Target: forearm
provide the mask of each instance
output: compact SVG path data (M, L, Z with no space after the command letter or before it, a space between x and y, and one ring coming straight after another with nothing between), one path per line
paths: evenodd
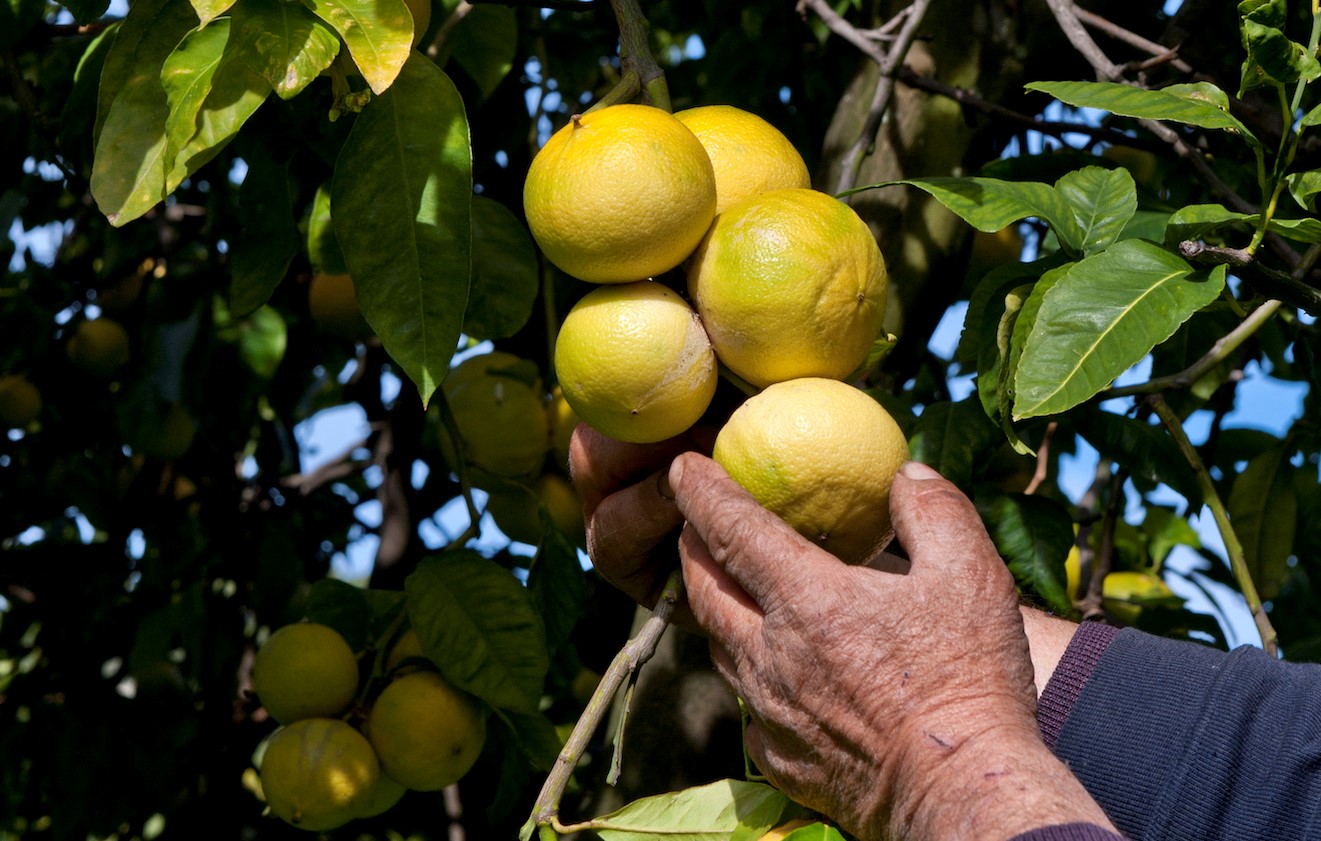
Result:
M1025 631L1028 638L1038 698L1043 693L1079 626L1075 623L1027 606L1020 606Z

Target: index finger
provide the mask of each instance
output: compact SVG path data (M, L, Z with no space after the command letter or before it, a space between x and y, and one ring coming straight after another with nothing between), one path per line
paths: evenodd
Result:
M821 575L831 575L843 562L806 540L779 517L765 508L732 479L716 462L699 454L687 453L676 458L671 465L669 476L676 504L690 526L706 545L712 559L766 612L800 594L810 582L819 583Z
M675 456L693 446L693 442L686 434L652 444L634 444L622 442L604 435L583 422L574 429L570 444L570 474L583 506L585 517L590 518L603 499L617 491L667 467Z

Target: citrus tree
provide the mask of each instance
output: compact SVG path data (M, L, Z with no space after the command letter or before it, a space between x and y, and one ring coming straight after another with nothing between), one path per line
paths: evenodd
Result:
M693 334L694 276L728 258L714 222L743 212L654 187L637 165L626 183L535 184L533 160L556 132L626 104L652 115L718 104L773 125L792 188L820 193L775 212L788 240L807 240L809 203L848 204L883 254L888 288L881 329L868 320L858 362L828 373L885 408L914 457L935 466L971 495L1027 599L1074 618L1126 623L1215 645L1247 638L1296 661L1321 658L1314 578L1318 573L1317 327L1319 14L1313 5L1275 1L1154 3L760 0L748 3L408 0L5 0L0 3L0 319L7 339L0 348L0 836L7 838L332 837L551 837L575 827L615 840L665 830L719 837L840 837L745 770L736 730L700 745L673 739L692 712L634 670L654 649L681 583L630 643L633 607L584 568L582 516L567 473L567 442L585 398L561 387L561 369L604 370L595 352L609 319L570 316L588 296L679 311L675 329L713 344L721 365L695 413L690 399L645 420L667 436L693 423L713 431L774 379L762 366L818 349L791 320L745 361L722 347L716 318ZM725 118L686 121L689 169L714 161ZM634 707L616 768L605 721L619 687ZM626 242L589 255L573 234L603 221ZM681 230L662 226L687 201L709 216ZM584 212L547 237L537 219L587 207ZM1265 385L1290 394L1287 403L1255 405ZM605 373L667 363L644 353ZM651 290L592 285L620 273ZM560 330L580 337L557 359Z

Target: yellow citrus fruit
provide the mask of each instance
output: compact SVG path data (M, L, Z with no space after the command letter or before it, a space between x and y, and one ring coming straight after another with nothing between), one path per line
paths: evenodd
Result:
M629 443L658 442L683 432L700 418L714 395L718 379L716 355L695 311L676 293L658 282L643 281L631 284L602 287L589 292L570 311L560 328L553 357L557 375L565 399L579 417L603 434Z
M696 246L715 215L716 183L710 160L697 137L674 116L656 107L623 103L580 115L552 136L531 162L524 187L524 209L533 238L549 260L563 271L582 280L600 283L621 283L653 277L678 266Z
M313 320L322 332L343 339L355 341L364 340L375 334L361 313L351 276L343 273L318 273L313 275L308 288L308 306Z
M894 475L910 454L902 431L876 400L853 386L832 379L807 378L775 383L743 403L719 431L712 457L756 499L804 536L849 563L864 562L876 554L892 537L888 503Z
M67 356L76 368L97 379L110 380L130 358L130 346L128 333L122 325L108 318L102 318L84 321L78 326L66 345Z
M324 831L341 826L358 816L371 801L381 774L378 760L366 738L344 721L328 718L311 718L298 721L277 732L268 743L261 762L260 777L263 794L272 812L290 824L310 831Z
M562 469L567 469L569 461L569 447L573 431L581 420L564 397L562 388L557 384L552 390L548 407L551 430L551 447L558 466Z
M439 790L459 780L469 771L481 752L486 736L485 715L478 704L435 672L419 671L397 678L386 687L367 714L366 733L386 773L409 789L423 791Z
M1107 613L1127 624L1136 623L1140 616L1143 606L1154 603L1174 603L1178 598L1158 574L1138 571L1115 571L1107 574L1103 582L1103 605Z
M359 677L357 660L348 644L340 634L326 625L303 622L285 626L275 631L257 653L253 667L253 688L265 709L276 721L285 724L308 718L337 716L349 707L357 690Z
M535 363L502 351L467 358L450 372L442 386L461 435L466 463L496 476L510 478L532 475L540 470L549 446L549 430L543 385Z
M808 188L812 182L804 160L786 136L764 119L750 112L729 105L709 105L676 112L674 116L698 137L710 158L715 175L718 214L744 198L777 188Z
M399 802L407 791L406 787L396 781L387 774L380 773L370 795L365 801L355 816L359 818L368 818L380 815L392 808Z
M813 825L815 822L800 818L793 820L774 828L759 838L758 841L781 841L792 833L798 829Z
M849 206L821 192L807 189L781 189L747 198L719 215L688 266L688 290L719 358L737 375L758 387L798 377L845 378L864 362L880 330L885 310L887 271L879 249L868 227Z
M43 401L40 391L23 374L7 374L0 377L0 428L26 428L39 417L43 407Z

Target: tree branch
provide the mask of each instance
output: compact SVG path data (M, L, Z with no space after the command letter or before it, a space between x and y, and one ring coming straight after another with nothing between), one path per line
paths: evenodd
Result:
M1153 42L1094 13L1078 6L1074 6L1074 13L1080 22L1116 39L1145 52L1187 74L1191 74L1195 71L1188 63L1177 57L1177 49L1170 49L1160 44Z

